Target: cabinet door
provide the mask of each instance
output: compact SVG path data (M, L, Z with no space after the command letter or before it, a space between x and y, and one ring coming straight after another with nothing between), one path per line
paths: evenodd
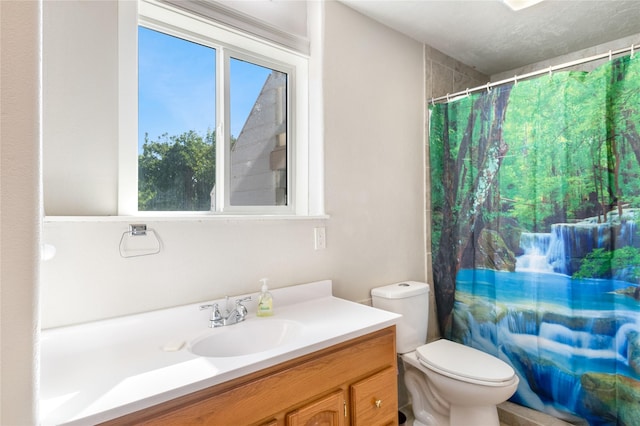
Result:
M397 400L397 374L396 369L390 367L352 385L350 390L352 417L352 426L377 426L391 424L396 424L398 407Z
M345 426L345 400L343 391L339 390L323 398L302 407L286 415L286 422L287 426Z

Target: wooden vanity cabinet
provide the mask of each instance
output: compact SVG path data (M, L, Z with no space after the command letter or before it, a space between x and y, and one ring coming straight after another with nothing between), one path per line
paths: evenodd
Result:
M397 371L395 345L395 325L265 369L104 423L108 425L143 425L284 426L344 426L348 425L373 426L397 425Z

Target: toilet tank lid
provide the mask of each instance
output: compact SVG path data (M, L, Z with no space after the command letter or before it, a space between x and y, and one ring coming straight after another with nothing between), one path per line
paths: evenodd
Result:
M429 292L429 284L413 281L406 281L402 282L375 288L371 290L371 295L374 296L389 299L399 299L411 297Z

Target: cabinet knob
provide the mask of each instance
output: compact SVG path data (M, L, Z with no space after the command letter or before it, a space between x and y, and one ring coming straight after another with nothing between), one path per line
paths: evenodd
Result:
M374 403L376 407L377 408L381 408L382 404L382 400L378 399L377 400L376 399Z

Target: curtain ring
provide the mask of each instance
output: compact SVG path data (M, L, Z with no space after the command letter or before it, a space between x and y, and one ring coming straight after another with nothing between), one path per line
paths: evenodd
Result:
M515 86L516 85L518 84L518 78L517 73L514 77Z
M490 93L491 89L490 91L490 82L488 82L486 86L487 93Z
M634 56L634 44L632 44L631 47L631 51L630 58L633 58Z
M450 101L449 93L446 94L447 103L451 102Z
M549 76L551 79L552 75L552 72L553 70L551 65L549 68Z
M613 60L612 59L612 50L609 50L609 61Z
M469 88L466 88L466 96L469 97L470 95Z

